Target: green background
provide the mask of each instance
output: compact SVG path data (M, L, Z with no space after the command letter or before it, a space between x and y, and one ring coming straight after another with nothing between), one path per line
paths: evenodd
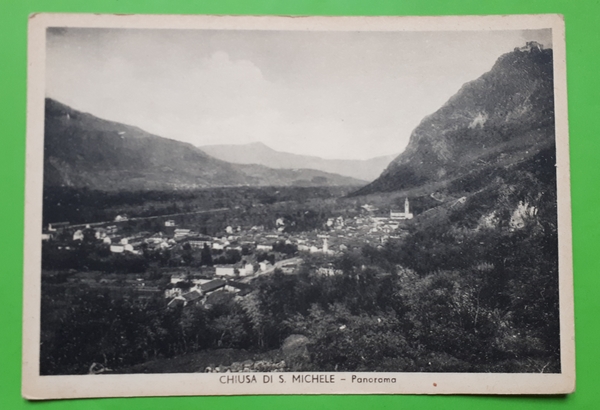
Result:
M598 157L600 140L594 136L600 126L600 0L370 0L297 0L293 1L257 0L0 0L0 314L0 408L77 409L145 409L198 408L241 409L283 408L300 409L334 408L435 409L446 408L479 409L521 408L532 409L572 408L587 409L600 408L600 388L596 385L600 356L597 352L600 346L600 296L596 295L600 286L598 242L600 238L600 226L598 217L600 169ZM30 403L20 397L23 231L26 104L26 50L27 16L34 12L84 12L107 13L331 15L450 15L559 13L564 15L566 24L573 225L577 371L577 392L568 396L546 397L521 396L511 397L476 396L309 396L199 397L74 400Z

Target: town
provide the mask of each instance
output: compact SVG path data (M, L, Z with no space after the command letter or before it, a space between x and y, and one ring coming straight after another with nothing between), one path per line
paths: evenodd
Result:
M276 216L272 230L261 226L227 226L216 236L203 235L191 227L182 225L175 219L162 218L160 232L124 230L129 220L128 215L118 215L112 223L71 225L67 222L49 223L42 233L42 241L47 252L59 253L63 257L78 253L83 243L94 248L99 255L108 258L125 258L149 261L142 269L135 267L129 271L111 272L110 267L97 273L91 265L80 269L71 266L66 282L72 284L83 284L91 287L133 291L138 299L163 294L168 307L199 305L209 308L225 294L241 299L252 291L254 278L273 273L277 270L285 274L294 274L306 260L310 259L310 269L321 275L342 274L332 262L337 255L358 250L366 243L379 248L390 239L400 240L408 234L404 224L413 217L406 197L403 210L383 209L367 204L361 206L355 216L333 216L323 220L321 228L308 231L298 231L289 229L295 222ZM43 269L50 278L59 275L51 264ZM53 259L44 257L45 263Z

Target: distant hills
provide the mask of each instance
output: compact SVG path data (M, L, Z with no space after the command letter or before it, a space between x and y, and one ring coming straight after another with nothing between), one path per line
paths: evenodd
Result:
M437 111L424 119L412 133L406 150L391 162L379 178L357 191L355 196L382 192L400 191L429 184L468 178L478 186L476 175L480 175L483 181L497 169L506 169L534 157L541 151L554 147L553 59L551 49L543 49L536 44L529 45L501 56L490 71L473 81L465 84L452 98Z
M201 150L214 157L229 162L239 164L257 164L277 169L302 168L312 169L346 176L362 180L371 181L377 178L388 165L397 155L393 154L365 160L353 160L325 159L315 156L299 155L275 150L260 142L237 145L216 145L200 146Z
M180 189L212 187L251 186L320 186L363 185L365 181L316 170L302 169L274 169L261 165L244 165L232 164L213 157L190 144L164 138L146 132L136 127L101 119L87 113L80 112L52 99L46 99L45 115L44 170L44 187L60 186L79 187L110 191L121 190Z
M412 133L406 150L397 156L391 155L363 161L325 159L276 151L261 143L241 145L217 145L198 147L150 134L136 127L109 121L78 111L51 99L46 99L44 186L84 187L101 190L172 189L242 186L323 186L346 185L362 186L353 195L400 191L467 178L475 182L478 174L484 180L498 169L507 169L534 157L540 152L554 147L554 121L552 51L534 45L515 50L500 57L489 72L466 84L436 112L424 118Z

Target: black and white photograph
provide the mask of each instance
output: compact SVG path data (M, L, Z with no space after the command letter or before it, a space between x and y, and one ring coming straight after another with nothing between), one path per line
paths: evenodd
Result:
M386 393L566 393L574 389L574 365L568 151L563 23L559 16L416 18L333 18L53 15L31 17L27 167L24 357L24 394L31 398L187 394Z

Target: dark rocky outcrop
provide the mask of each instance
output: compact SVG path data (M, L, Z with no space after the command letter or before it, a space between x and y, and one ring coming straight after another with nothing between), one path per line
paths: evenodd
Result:
M407 149L391 162L378 179L355 193L359 195L381 192L399 191L440 181L449 181L468 173L483 171L488 168L504 167L524 160L553 145L554 141L553 63L552 50L535 47L518 49L500 57L491 70L477 79L464 85L453 97L436 112L426 117L412 133Z

